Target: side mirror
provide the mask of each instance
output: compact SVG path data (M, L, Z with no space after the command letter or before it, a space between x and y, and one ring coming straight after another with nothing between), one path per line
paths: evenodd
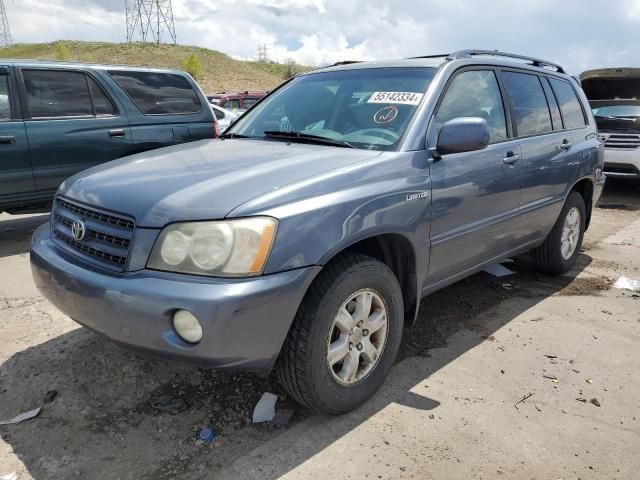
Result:
M438 155L467 152L485 149L490 142L490 133L485 119L478 117L459 117L446 122L441 128L438 137L436 151Z

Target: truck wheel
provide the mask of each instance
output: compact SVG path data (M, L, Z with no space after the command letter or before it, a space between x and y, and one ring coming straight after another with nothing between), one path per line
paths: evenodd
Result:
M538 269L543 272L557 275L566 272L574 265L582 244L585 229L586 211L583 197L573 190L568 197L557 221L543 244L532 251L532 255Z
M381 385L395 361L401 341L403 326L403 300L400 287L394 274L384 263L364 255L349 253L340 256L325 267L314 281L302 302L284 344L276 366L277 379L294 399L306 407L323 413L338 414L351 410L368 400Z

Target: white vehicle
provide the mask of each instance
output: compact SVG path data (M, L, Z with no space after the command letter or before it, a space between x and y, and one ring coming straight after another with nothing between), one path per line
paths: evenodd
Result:
M590 103L598 128L600 138L605 147L605 158L604 171L607 177L640 180L640 68L609 68L587 71L580 75L581 84Z
M234 121L240 116L235 113L213 104L210 104L211 108L216 119L218 123L220 133L223 133L231 124Z

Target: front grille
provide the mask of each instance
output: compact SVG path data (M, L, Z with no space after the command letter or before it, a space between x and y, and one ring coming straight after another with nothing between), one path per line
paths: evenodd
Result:
M95 207L85 206L61 197L56 197L52 212L52 230L53 236L57 243L68 252L85 260L111 270L121 272L125 269L130 247L135 229L135 224L134 220L123 214L107 212ZM83 223L85 227L84 237L80 240L73 235L73 225L76 220Z
M605 145L605 148L623 150L631 150L640 147L640 135L630 134L609 134L606 138L604 145Z

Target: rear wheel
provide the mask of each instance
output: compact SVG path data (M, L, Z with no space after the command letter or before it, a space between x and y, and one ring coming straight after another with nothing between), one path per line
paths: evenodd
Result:
M559 274L566 272L574 266L582 244L586 221L586 210L583 198L579 193L572 191L568 197L557 221L543 244L531 252L538 269L546 273Z
M300 307L281 352L275 371L280 382L295 400L313 410L331 414L345 413L368 400L382 384L397 356L403 328L403 304L401 291L396 277L386 265L368 256L348 253L343 255L325 267L308 291Z

